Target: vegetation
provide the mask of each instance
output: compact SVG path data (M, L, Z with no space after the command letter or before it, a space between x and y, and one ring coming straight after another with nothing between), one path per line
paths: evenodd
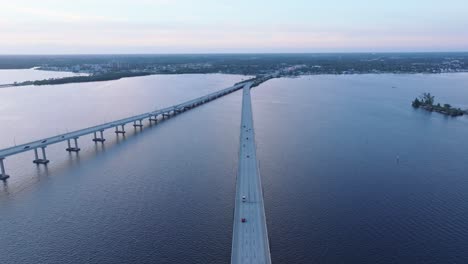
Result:
M153 73L139 72L114 72L110 73L97 75L83 76L77 76L61 78L53 79L49 79L33 81L29 81L17 83L14 84L14 86L35 85L49 85L62 84L73 83L92 82L103 81L116 80L127 77L133 77L150 75Z
M454 108L449 104L444 104L442 107L439 102L438 104L434 105L434 98L436 98L429 93L423 93L420 97L415 99L412 103L413 108L422 108L428 111L435 111L446 115L455 116L461 116L468 113L466 112L468 111L464 111L459 108Z

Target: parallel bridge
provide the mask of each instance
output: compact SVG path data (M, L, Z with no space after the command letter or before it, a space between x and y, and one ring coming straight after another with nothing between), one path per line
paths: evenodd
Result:
M136 127L143 127L143 120L147 119L151 122L157 122L157 117L160 116L163 118L183 112L238 90L242 88L247 83L240 83L231 87L197 98L185 102L180 104L130 117L79 130L38 140L31 142L0 150L0 180L4 181L10 177L6 174L4 162L6 157L29 151L34 151L34 158L33 162L37 164L45 164L49 163L46 154L46 147L50 145L62 142L67 141L67 146L66 150L70 152L76 152L80 151L78 144L78 138L90 134L94 135L93 141L103 143L105 140L104 135L104 131L110 129L115 129L115 134L124 134L126 124L132 124Z

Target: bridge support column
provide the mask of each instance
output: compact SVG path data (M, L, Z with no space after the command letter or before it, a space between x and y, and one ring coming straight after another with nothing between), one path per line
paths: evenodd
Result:
M41 160L38 156L37 147L35 150L34 148L35 156L35 161L34 159L33 163L38 164L44 164L44 165L50 162L49 161L48 159L47 161L45 149L47 147L41 147L42 153L42 158Z
M125 134L126 133L124 127L124 125L125 124L121 125L121 130L118 130L118 126L115 127L116 130L115 131L116 134Z
M76 146L72 147L71 148L70 139L67 140L68 148L67 147L66 151L71 152L79 152L80 150L79 146L78 148L78 144L77 139L79 138L74 138L74 145Z
M0 180L4 181L9 178L9 175L6 174L4 164L4 158L0 158Z
M157 123L158 119L157 121L157 116L152 117L154 116L150 117L149 120L150 124L153 122Z
M170 113L169 112L167 113L163 113L162 115L163 119L167 117L167 118L170 117Z
M138 120L139 122L138 124L137 121L134 121L133 127L134 125L134 127L138 127L142 128L143 127L142 120Z
M105 138L103 136L103 130L99 131L100 133L100 138L98 138L96 132L94 132L94 136L93 141L95 142L99 142L103 143L105 140Z

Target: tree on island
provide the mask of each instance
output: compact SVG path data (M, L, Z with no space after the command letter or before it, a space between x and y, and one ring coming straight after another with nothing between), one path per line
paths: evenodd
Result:
M416 108L420 107L421 106L430 106L432 107L434 103L434 98L436 98L429 93L424 93L419 97L421 98L417 98L412 102L412 106Z
M421 101L417 98L412 102L412 106L416 108L419 108L421 105Z
M421 100L423 104L431 106L434 104L434 98L436 98L429 93L423 93L422 97L421 95Z

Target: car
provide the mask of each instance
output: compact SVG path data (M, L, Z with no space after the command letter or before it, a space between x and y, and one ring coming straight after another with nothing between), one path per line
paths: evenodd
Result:
M247 222L246 221L246 218L242 218L241 221L243 223Z
M242 202L245 202L246 200L246 196L242 196Z
M29 146L25 146L24 149L29 149L31 147Z
M48 140L45 140L41 141L41 143L46 143L47 141Z

